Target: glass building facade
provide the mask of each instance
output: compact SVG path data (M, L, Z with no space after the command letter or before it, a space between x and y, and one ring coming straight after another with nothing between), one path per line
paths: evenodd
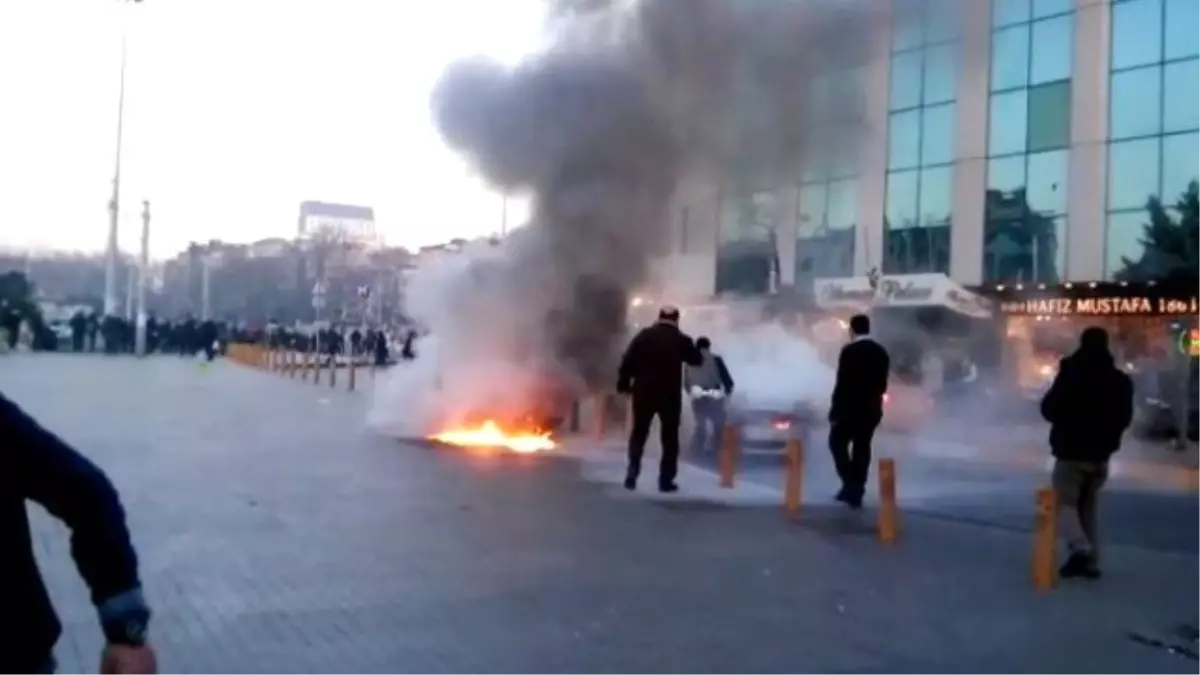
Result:
M1073 0L995 0L991 9L991 59L990 64L983 264L984 280L996 282L1058 282L1064 266L1071 131L1072 69L1075 21Z
M805 163L796 197L796 224L794 285L808 289L815 279L852 276L853 272L858 218L858 183L859 159L853 151L813 159ZM863 69L853 69L827 74L815 79L813 95L815 99L846 99L862 89Z
M941 10L940 3L926 0L897 14L892 32L888 97L886 201L884 212L884 273L949 272L954 175L954 145L956 124L957 42L959 31L952 14Z
M1177 223L1182 214L1175 207L1198 174L1200 71L1200 43L1197 26L1200 21L1198 0L1114 0L1111 9L1111 37L1109 87L1109 129L1104 271L1106 278L1123 278L1130 264L1136 265L1147 253L1143 240L1155 206L1154 200L1166 207L1166 215ZM1151 259L1143 274L1168 273L1167 265L1157 265Z
M804 162L805 171L775 190L718 181L689 211L689 246L700 241L717 279L697 292L768 292L777 284L803 287L818 278L938 272L968 286L1120 280L1139 281L1172 274L1181 265L1195 275L1196 250L1164 250L1163 240L1195 242L1179 235L1183 219L1194 229L1196 196L1182 202L1200 172L1200 0L890 0L894 20L869 63L832 79L834 84L859 88L863 101L863 142L852 162ZM815 79L811 96L820 97L825 78Z

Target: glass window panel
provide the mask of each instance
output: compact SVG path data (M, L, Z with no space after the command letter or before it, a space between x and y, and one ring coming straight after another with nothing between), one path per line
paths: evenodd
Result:
M1030 280L1037 282L1054 283L1061 279L1061 271L1065 267L1066 239L1066 216L1051 218L1033 216L1024 224L1029 233Z
M1028 82L1030 49L1029 40L1030 28L1028 23L996 31L993 34L991 73L991 90L996 91L1025 86Z
M954 160L955 116L955 103L923 108L921 135L921 158L920 162L922 166L949 163Z
M1165 59L1170 60L1200 55L1200 31L1196 30L1200 22L1200 3L1196 0L1167 0L1166 8L1165 49Z
M921 33L922 29L919 18L905 17L894 24L892 31L892 52L903 52L908 49L915 49L921 46L925 39Z
M1070 102L1071 86L1069 81L1060 81L1028 89L1028 149L1032 152L1070 146Z
M989 160L987 182L988 188L985 204L985 218L990 222L1023 218L1027 211L1024 194L1025 188L1026 155Z
M958 33L957 26L960 17L958 4L962 0L930 0L927 4L925 23L925 42L929 44L943 42L954 39Z
M987 170L987 187L989 191L998 191L1005 194L1010 194L1025 187L1026 183L1026 156L1021 155L989 160Z
M1163 87L1164 100L1163 105L1163 133L1170 133L1180 131L1188 131L1200 128L1200 60L1190 60L1181 62L1171 63L1164 66Z
M895 0L892 7L893 11L892 34L892 51L901 51L915 48L921 46L924 42L923 28L924 24L924 0Z
M1023 89L1018 91L996 94L991 97L989 124L989 154L993 156L1026 151L1027 124L1028 120L1028 91Z
M1160 62L1163 51L1163 13L1162 0L1129 0L1112 6L1112 47L1111 62L1113 70ZM1193 24L1190 29L1194 31L1197 27Z
M1168 136L1163 138L1162 163L1163 169L1161 197L1168 206L1173 205L1186 190L1190 182L1200 178L1200 154L1198 150L1200 135L1193 133Z
M897 110L915 107L920 104L921 98L922 51L918 50L894 55L891 60L890 89L890 110Z
M949 222L952 211L953 179L953 166L946 166L921 170L919 190L920 190L918 212L922 226L943 226Z
M918 109L905 112L892 114L889 125L889 148L888 169L894 169L916 167L919 163L920 139L920 116L921 111Z
M1157 195L1159 191L1160 161L1160 140L1158 137L1110 144L1108 163L1108 209L1114 210L1143 208L1151 195Z
M918 171L890 172L887 177L886 193L885 226L890 229L901 229L915 226L917 222Z
M1110 93L1110 139L1121 139L1156 134L1160 132L1161 124L1161 71L1159 65L1116 73L1112 75Z
M1032 15L1034 19L1061 14L1072 11L1074 6L1074 0L1033 0Z
M1069 14L1058 17L1039 21L1032 24L1030 84L1034 85L1070 78L1072 70L1074 16Z
M1110 213L1107 218L1106 237L1105 273L1108 278L1112 278L1125 267L1124 257L1134 263L1141 258L1143 247L1140 242L1144 232L1144 226L1147 220L1145 211L1138 210L1119 213Z
M852 228L856 225L857 217L857 180L845 180L831 183L828 188L827 221L830 229L841 230Z
M826 211L827 190L824 184L801 186L799 191L798 218L797 228L799 236L808 236L823 230Z
M994 26L999 26L1022 22L1030 20L1030 0L993 0L992 7L992 20Z
M924 66L923 103L927 104L934 104L954 100L956 91L956 49L954 44L946 44L931 47L925 50Z
M1037 213L1052 215L1064 213L1067 207L1068 150L1054 151L1032 154L1028 158L1028 181L1026 195L1030 208Z

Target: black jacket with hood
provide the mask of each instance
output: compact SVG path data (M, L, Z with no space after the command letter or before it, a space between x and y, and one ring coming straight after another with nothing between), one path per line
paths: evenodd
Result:
M1098 328L1089 328L1082 334L1078 350L1061 361L1057 376L1041 402L1041 414L1051 424L1050 441L1053 456L1061 460L1104 463L1119 449L1123 432L1131 424L1133 413L1133 386L1131 378L1117 367L1109 350L1107 333Z

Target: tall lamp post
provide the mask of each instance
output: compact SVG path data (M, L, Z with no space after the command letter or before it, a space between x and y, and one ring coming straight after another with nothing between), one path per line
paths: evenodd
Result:
M150 201L143 200L141 248L137 273L135 343L135 353L139 356L145 356L147 352L147 324L146 297L149 268L150 207Z
M112 181L112 194L108 205L109 211L109 225L106 250L104 298L104 312L106 316L115 316L118 312L119 303L117 281L119 249L119 207L121 168L121 155L123 135L123 123L127 54L127 32L122 28L120 76L114 177ZM142 0L122 0L139 4Z

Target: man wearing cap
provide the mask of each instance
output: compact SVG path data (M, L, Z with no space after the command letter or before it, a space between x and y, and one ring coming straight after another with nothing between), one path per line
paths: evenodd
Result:
M632 395L632 421L628 447L628 466L624 485L627 490L635 490L645 446L653 419L657 416L660 424L662 452L659 476L659 489L663 492L675 492L679 450L679 430L682 408L683 365L698 366L703 365L703 357L690 337L679 329L680 311L674 307L663 307L654 325L641 330L630 343L621 360L617 387L618 392Z

